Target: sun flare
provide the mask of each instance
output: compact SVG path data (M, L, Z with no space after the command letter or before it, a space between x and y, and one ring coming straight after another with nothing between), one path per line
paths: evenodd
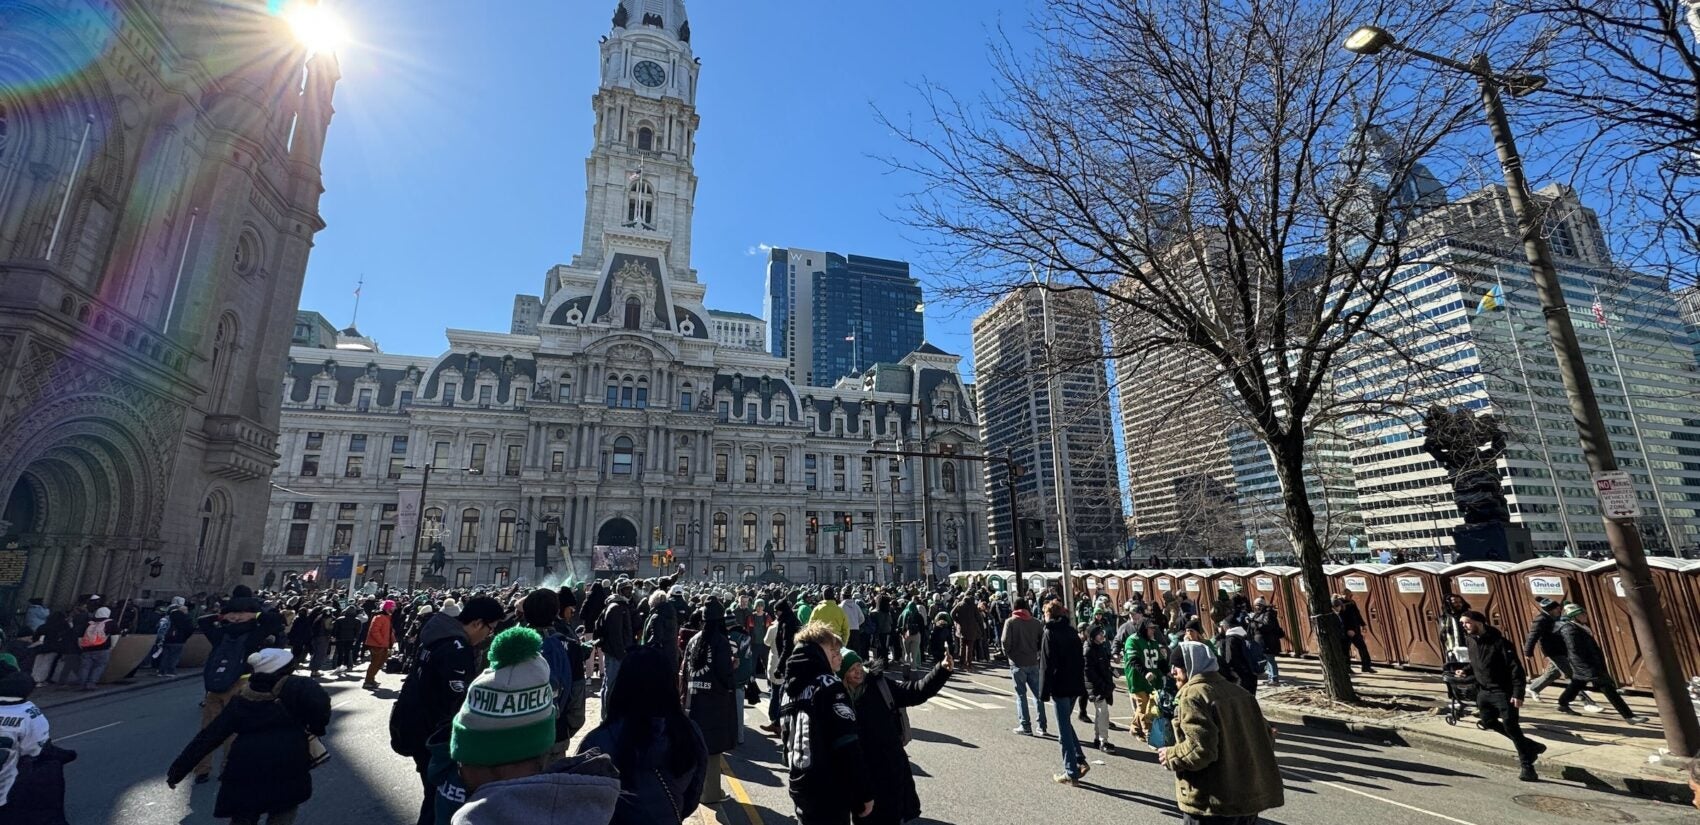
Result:
M312 52L335 52L347 39L348 32L342 20L332 11L321 4L310 0L299 0L290 5L284 14L297 40Z

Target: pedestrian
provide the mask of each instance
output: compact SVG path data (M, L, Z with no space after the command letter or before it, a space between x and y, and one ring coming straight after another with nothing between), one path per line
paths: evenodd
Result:
M1255 696L1259 680L1258 676L1263 669L1263 659L1265 655L1260 644L1252 642L1245 627L1230 617L1228 625L1222 628L1217 647L1221 652L1220 664L1226 669L1224 675L1247 692Z
M1001 633L1005 658L1009 661L1017 699L1017 726L1013 731L1022 735L1032 735L1033 729L1027 703L1027 693L1031 689L1037 714L1038 728L1040 736L1048 735L1047 714L1044 701L1040 699L1040 651L1045 632L1045 624L1032 616L1026 598L1017 598L1010 618L1005 622Z
M855 817L857 825L898 825L920 818L921 805L906 747L911 737L907 708L920 706L941 691L954 670L954 661L948 656L923 679L907 681L890 678L881 670L869 671L854 649L842 654L839 674L856 716L856 729L875 795L872 813Z
M182 656L184 647L194 633L194 624L188 613L186 600L179 596L173 598L165 615L159 622L160 632L160 651L156 661L156 672L158 676L166 678L176 678L176 667Z
M1088 637L1084 644L1083 651L1087 689L1087 698L1091 701L1094 712L1094 746L1106 754L1115 754L1115 748L1109 737L1110 727L1110 708L1113 703L1115 687L1106 630L1102 625L1094 624L1089 628Z
M333 622L332 637L335 647L333 672L340 678L345 675L352 675L356 664L356 655L362 643L362 627L364 623L358 606L350 605Z
M665 655L659 649L641 648L630 652L623 665L629 678L621 683L611 696L606 720L587 734L577 749L581 755L597 750L611 757L619 773L621 793L613 815L612 825L652 825L684 822L696 808L705 783L710 758L698 727L685 716Z
M957 647L959 652L958 663L964 673L971 673L983 632L983 614L972 598L964 597L953 608L951 616L958 642Z
M1129 693L1133 697L1134 707L1132 729L1137 741L1146 740L1150 722L1156 718L1157 712L1153 702L1153 696L1161 685L1161 677L1168 658L1162 635L1155 622L1148 621L1141 624L1137 632L1124 645L1124 675Z
M39 631L49 618L51 612L45 605L42 597L31 597L28 601L28 606L24 612L24 626L33 631Z
M1184 825L1255 825L1262 812L1284 805L1284 790L1275 755L1273 733L1254 698L1221 675L1217 661L1207 646L1197 642L1182 642L1170 656L1170 676L1179 684L1174 713L1175 745L1158 750L1158 762L1176 773L1176 797Z
M242 685L241 678L248 670L248 658L262 648L265 639L259 631L257 619L262 606L253 596L233 596L212 612L200 618L200 629L212 647L203 666L203 687L205 691L201 705L201 730L206 729L236 696ZM206 783L210 778L213 751L209 750L193 770L196 784ZM226 763L231 752L226 748Z
M557 751L563 755L570 741L586 723L586 703L588 692L588 677L587 668L591 650L580 638L578 620L579 595L574 589L563 587L557 591L558 618L552 631L566 651L571 667L571 681L559 706L559 715L557 721Z
M718 597L710 597L702 611L704 627L692 639L685 653L688 716L699 728L709 758L700 801L704 805L720 804L728 798L722 785L723 761L721 755L736 747L741 718L735 680L736 665L727 632L724 607Z
M452 720L449 750L468 794L465 804L455 811L450 821L456 825L514 825L538 823L570 823L574 825L601 825L612 819L620 792L620 780L610 760L600 754L548 764L556 733L555 689L549 663L541 655L542 637L530 627L511 627L494 636L488 649L488 666L466 690L466 701ZM473 596L463 606L463 614L473 611L475 603L489 596Z
M848 643L852 626L844 609L837 600L837 594L832 587L823 589L820 600L806 617L800 615L799 620L805 624L811 621L819 621L827 624L838 637Z
M1547 657L1546 669L1529 684L1524 698L1541 701L1540 692L1562 676L1573 685L1577 680L1572 671L1571 658L1564 637L1558 632L1564 605L1547 597L1537 597L1537 611L1523 642L1522 651L1524 658L1532 659L1537 648ZM1579 695L1583 702L1583 711L1590 714L1599 714L1604 710L1587 693L1580 693L1560 703L1566 707Z
M320 605L314 609L311 627L310 652L310 675L314 680L320 678L321 672L332 668L331 652L336 618L334 609L328 605Z
M36 687L32 672L0 665L0 728L9 746L0 748L0 821L12 825L62 825L66 824L64 766L76 758L77 753L52 744L47 715L29 699Z
M899 615L898 624L902 639L903 659L908 670L912 672L921 668L922 662L922 652L926 648L929 635L928 625L923 606L918 598L910 599Z
M1349 661L1352 650L1355 646L1358 653L1362 673L1375 673L1366 640L1367 622L1349 592L1334 595L1332 599L1334 610L1339 619L1344 632L1343 643L1343 651Z
M391 649L395 641L393 618L397 603L393 600L385 600L382 604L379 612L372 617L364 636L363 643L369 654L369 661L362 689L375 690L380 687L375 677L383 668L391 654Z
M281 648L267 648L250 655L246 663L253 674L231 702L186 745L168 769L167 787L175 788L196 765L229 739L229 750L212 816L231 820L232 825L258 825L262 818L270 825L289 825L295 821L298 808L312 797L311 771L321 759L311 740L325 735L331 710L329 694L313 680L290 677L294 655Z
M1253 639L1258 641L1263 650L1264 673L1267 685L1273 687L1279 684L1280 676L1276 657L1280 655L1282 650L1282 641L1286 636L1277 611L1264 597L1258 597L1253 604L1253 609L1248 620Z
M1041 674L1040 701L1053 702L1063 763L1064 773L1052 776L1055 782L1074 785L1091 770L1075 733L1071 717L1075 704L1086 695L1083 658L1078 634L1069 622L1068 610L1062 601L1054 600L1045 605L1046 620L1041 648Z
M889 593L881 592L875 598L871 613L874 625L871 649L874 658L878 659L888 667L898 648L892 644L897 638L896 632L897 624L893 601Z
M111 655L115 631L109 607L100 607L95 610L91 619L85 625L78 639L81 672L80 676L81 688L85 691L93 690L104 674Z
M928 654L933 662L942 661L943 657L953 649L953 627L949 614L943 611L939 611L935 615L930 631L930 636L928 642Z
M489 596L481 595L470 597L455 617L444 611L435 612L419 631L418 654L389 716L389 733L393 752L413 759L424 791L417 825L435 825L435 791L430 779L430 753L427 740L453 720L465 700L467 686L477 673L474 649L490 638L505 612L499 601Z
M767 734L778 737L781 733L780 713L785 697L786 664L794 651L794 639L801 626L796 620L794 608L790 602L782 598L775 598L774 603L775 611L768 644L769 651L767 668L770 692L768 714L770 722L759 728Z
M842 663L843 640L824 622L809 622L796 634L793 651L786 664L785 704L781 711L782 735L789 774L789 791L795 808L797 825L847 825L853 816L870 817L876 809L875 797L857 730L855 710L837 673Z
M71 627L68 615L63 612L55 612L38 628L38 639L37 652L32 668L32 675L37 688L56 682L55 676L64 660L64 649L68 642L75 641L69 638Z
M606 599L600 611L596 632L596 644L603 656L604 668L600 694L602 710L602 720L606 720L608 699L619 672L621 662L629 649L635 645L630 598L633 592L633 583L628 579L621 579L616 586L614 594Z
M1441 642L1445 663L1449 665L1467 661L1466 635L1462 625L1462 615L1471 609L1470 605L1460 594L1448 594L1442 613L1437 620L1438 637ZM1532 650L1524 655L1532 655Z
M1617 684L1610 675L1603 652L1591 631L1583 622L1584 610L1580 604L1570 603L1563 608L1557 632L1562 637L1568 660L1570 683L1559 697L1558 708L1562 713L1574 713L1570 703L1589 685L1602 694L1625 721L1631 724L1645 724L1648 719L1633 712L1617 689Z
M868 634L864 629L867 623L867 614L848 586L843 589L843 599L839 605L844 613L849 631L847 639L847 647L861 655L866 655L868 648Z
M684 618L670 600L667 592L659 589L651 593L647 601L648 614L644 622L639 641L641 645L659 647L677 666L680 648L678 641L681 621Z
M1538 780L1533 764L1547 746L1524 737L1519 724L1519 713L1525 690L1525 672L1516 651L1499 630L1490 625L1482 613L1472 610L1464 614L1463 623L1466 633L1467 667L1455 668L1473 675L1478 687L1477 704L1479 727L1497 732L1509 738L1517 751L1520 768L1520 780L1530 782Z

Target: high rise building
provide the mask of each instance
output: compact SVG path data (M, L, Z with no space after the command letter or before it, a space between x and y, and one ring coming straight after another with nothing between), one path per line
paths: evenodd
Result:
M709 309L708 313L711 326L711 338L718 344L725 347L760 352L766 352L768 344L767 325L763 319L746 313L713 309Z
M1036 290L1020 290L1005 297L974 321L972 329L976 369L975 393L980 397L982 441L988 454L1007 455L1027 471L1016 480L1017 505L1023 518L1042 518L1046 521L1048 560L1055 562L1059 555L1056 473L1061 472L1073 559L1119 559L1125 548L1125 530L1116 468L1108 388L1104 370L1100 311L1088 293L1061 293L1050 296L1056 368L1048 360L1041 297ZM984 470L991 511L991 541L1001 555L1013 549L1010 506L1007 495L1008 469L1001 463L987 463ZM1059 398L1062 462L1053 457L1049 390L1054 375Z
M798 384L829 387L845 377L858 374L877 363L895 362L922 345L924 338L923 295L918 281L911 277L908 263L869 257L806 250L777 248L770 251L766 308L771 354L786 359L789 378Z
M57 609L84 593L149 600L156 593L226 592L237 583L259 584L251 555L262 537L279 432L278 366L284 359L314 235L320 230L321 163L340 69L333 53L306 51L264 1L0 4L0 48L6 81L0 83L0 498L0 546L17 540L0 587L0 615L11 615L7 601L39 597Z
M1679 312L1690 333L1690 338L1697 362L1700 362L1700 285L1686 287L1677 291L1675 295L1678 302Z
M1451 547L1450 530L1461 522L1443 471L1423 450L1422 411L1432 404L1493 414L1508 433L1507 451L1496 463L1514 520L1531 529L1538 552L1549 554L1608 551L1597 501L1544 325L1542 312L1503 187L1492 186L1435 209L1411 223L1407 238L1422 257L1399 268L1392 292L1373 320L1380 345L1343 363L1335 388L1344 398L1397 399L1407 404L1405 414L1356 417L1347 422L1358 495L1370 547L1421 555ZM1700 528L1700 417L1693 400L1700 391L1700 376L1676 302L1663 279L1616 267L1608 256L1597 216L1570 188L1553 184L1535 194L1548 215L1545 230L1615 453L1634 478L1644 513L1639 525L1651 553L1695 545ZM1397 342L1401 351L1392 354L1385 342Z
M752 318L712 312L689 260L696 180L698 64L682 0L621 0L600 49L601 85L592 101L597 121L588 160L583 250L568 263L550 268L540 295L516 302L513 332L449 330L446 355L421 357L365 351L305 347L293 348L281 384L285 408L281 474L267 522L262 569L276 577L319 569L330 552L360 551L369 577L400 584L442 544L445 582L457 586L597 572L653 575L670 553L696 576L736 581L769 570L793 581L883 581L985 566L985 494L969 460L891 461L867 454L872 442L905 440L976 457L978 421L953 356L921 345L882 364L866 363L864 381L812 388L787 379L787 361L744 345L756 335ZM740 319L748 328L718 340L714 322ZM921 553L925 535L935 552Z

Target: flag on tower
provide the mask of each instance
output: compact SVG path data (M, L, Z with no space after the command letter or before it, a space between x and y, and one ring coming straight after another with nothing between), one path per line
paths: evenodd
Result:
M1591 309L1596 322L1602 327L1608 326L1606 313L1599 295L1596 292Z
M1502 288L1497 285L1485 293L1479 301L1476 313L1478 315L1485 311L1497 311L1505 308L1506 302Z

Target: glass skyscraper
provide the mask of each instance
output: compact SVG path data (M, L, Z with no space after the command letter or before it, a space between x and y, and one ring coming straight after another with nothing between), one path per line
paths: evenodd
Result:
M807 250L775 248L770 253L766 307L771 354L787 359L790 379L800 384L829 387L844 377L857 374L878 363L895 363L921 346L924 336L923 295L918 281L911 276L907 262Z

